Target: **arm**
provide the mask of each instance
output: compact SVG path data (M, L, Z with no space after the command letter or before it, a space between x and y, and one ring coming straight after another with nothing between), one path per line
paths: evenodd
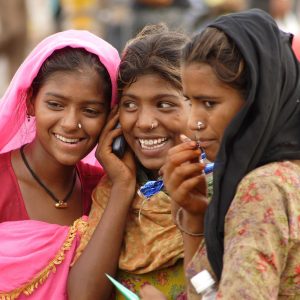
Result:
M224 246L225 248L223 269L221 281L219 287L219 293L223 299L277 299L278 295L283 271L286 266L289 246L289 230L286 202L288 201L276 176L271 177L258 176L255 172L243 179L239 186L235 197L227 214L225 224L225 237Z
M118 265L118 261L121 248L122 240L128 212L135 193L136 181L134 160L131 153L126 153L124 159L125 163L116 157L111 151L111 145L114 138L121 133L121 129L112 130L118 117L116 115L108 124L101 136L97 154L100 159L112 182L112 187L110 197L107 206L101 219L95 230L93 235L87 246L70 271L68 283L68 289L69 299L109 299L113 287L104 274L114 275Z
M204 165L198 162L200 151L196 146L196 143L192 141L187 141L169 150L168 157L165 164L161 170L166 188L174 203L172 207L177 210L180 206L182 210L180 218L181 227L192 233L203 233L204 229L203 224L204 216L207 206L207 200L206 196L207 190L205 176L202 174ZM204 236L192 236L183 232L184 245L185 267L189 261L190 261Z

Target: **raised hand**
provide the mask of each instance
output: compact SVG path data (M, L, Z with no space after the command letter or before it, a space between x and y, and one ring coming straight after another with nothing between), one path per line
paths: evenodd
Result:
M181 207L190 214L195 215L204 215L208 204L207 199L207 187L205 177L203 173L204 165L205 164L199 163L199 157L201 152L197 147L196 142L188 140L178 145L169 150L166 162L160 171L163 176L165 186L172 199L177 205Z
M112 110L106 125L101 134L96 152L96 156L98 160L103 167L110 178L114 186L116 184L132 188L131 189L134 195L136 184L136 166L133 154L131 149L127 149L123 158L121 159L115 155L112 151L112 144L114 139L122 133L122 128L114 128L118 120L118 113L116 108Z

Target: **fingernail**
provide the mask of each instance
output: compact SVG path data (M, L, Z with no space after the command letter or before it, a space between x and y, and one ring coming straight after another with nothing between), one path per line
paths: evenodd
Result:
M180 140L183 142L189 142L192 140L186 136L187 135L181 134L180 136Z

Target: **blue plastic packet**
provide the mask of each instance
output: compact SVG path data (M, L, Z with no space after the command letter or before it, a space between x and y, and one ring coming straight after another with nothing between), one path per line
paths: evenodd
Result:
M162 190L164 186L163 181L164 180L159 180L155 181L147 181L143 186L142 185L138 191L138 194L142 197L148 199L150 198L157 193Z
M208 163L205 165L204 172L205 174L209 174L209 173L213 172L214 167L214 163Z

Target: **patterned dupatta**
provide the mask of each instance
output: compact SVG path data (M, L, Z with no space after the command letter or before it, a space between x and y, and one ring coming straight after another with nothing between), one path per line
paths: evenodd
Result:
M119 261L119 269L136 274L142 274L174 265L180 258L183 258L183 245L182 234L177 228L173 221L171 213L171 200L165 192L161 191L145 201L137 195L133 201L132 206L129 212L124 235L123 244ZM82 238L75 258L79 256L87 244L103 214L109 198L111 188L111 184L108 178L104 176L92 194L93 203L88 223L89 227Z

